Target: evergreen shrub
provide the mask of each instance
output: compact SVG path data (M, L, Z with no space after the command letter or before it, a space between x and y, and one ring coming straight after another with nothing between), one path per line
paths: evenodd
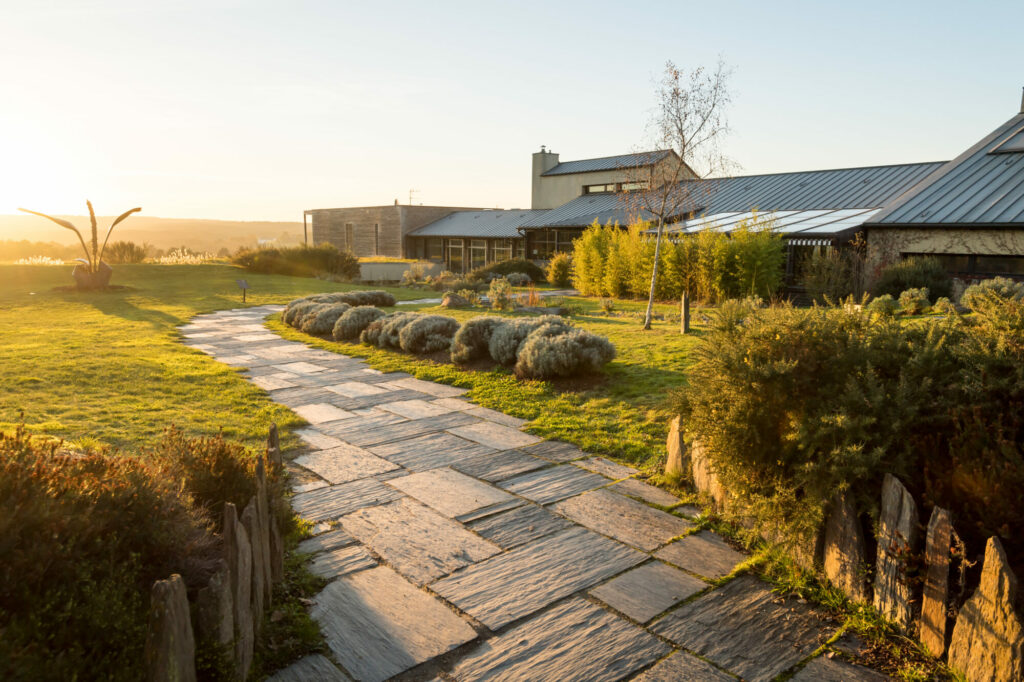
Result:
M527 286L533 283L532 278L527 274L519 272L512 272L505 276L511 285L519 287Z
M510 366L515 364L521 344L525 341L531 332L545 325L558 326L567 329L571 327L571 323L556 315L546 315L535 317L507 319L504 324L496 327L492 332L488 346L491 357L496 363Z
M349 251L341 251L331 244L321 244L316 246L274 247L247 249L242 249L232 258L232 262L250 271L259 273L309 277L326 276L346 281L358 279L360 272L358 258Z
M930 306L928 292L928 288L912 288L901 292L898 300L900 308L903 313L915 315L925 312Z
M952 293L952 279L938 259L933 257L909 257L883 268L879 273L872 287L872 293L876 296L888 294L896 298L906 289L922 288L927 289L933 297L950 297Z
M530 277L530 281L540 281L544 279L545 273L541 268L530 260L522 259L511 259L493 263L489 265L472 270L467 277L471 280L486 283L493 279L507 276L513 273L523 273Z
M440 315L420 315L402 328L399 334L399 341L401 349L406 352L419 355L448 350L452 344L452 340L459 328L459 322L453 318Z
M399 334L404 327L412 322L421 315L408 312L394 312L369 324L360 336L360 340L364 343L386 349L401 349Z
M513 310L515 307L515 301L513 295L512 287L509 281L504 278L499 278L491 281L488 291L488 298L493 309L500 310Z
M531 332L519 350L515 370L517 376L535 379L547 379L572 376L583 373L596 371L615 357L615 347L608 339L584 330L567 328L563 325L546 324Z
M345 303L336 303L334 304L322 304L322 306L304 316L301 329L304 333L320 336L331 334L338 319L347 311L352 307Z
M477 359L489 356L489 346L491 338L495 330L508 322L504 318L488 315L473 318L463 323L453 337L451 358L453 362L464 364Z
M572 269L571 256L567 253L557 253L552 256L549 262L547 269L547 281L554 286L562 288L568 287L571 282Z
M1006 299L1019 299L1024 298L1024 283L1015 281L1004 277L994 277L971 285L966 288L961 298L961 303L968 308L973 310L982 303L983 299L989 295Z
M375 307L367 306L351 307L339 317L332 331L332 336L335 341L350 341L356 339L373 322L385 316L385 312Z
M895 316L899 310L899 304L890 294L884 294L871 300L865 307L868 311L882 316L889 317Z

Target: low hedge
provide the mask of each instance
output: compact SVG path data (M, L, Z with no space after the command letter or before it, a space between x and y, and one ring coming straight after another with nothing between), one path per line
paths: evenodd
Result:
M233 263L241 266L250 271L259 273L309 277L328 276L346 281L357 279L361 273L358 259L349 251L341 251L331 244L321 244L316 246L272 247L240 250L232 259Z

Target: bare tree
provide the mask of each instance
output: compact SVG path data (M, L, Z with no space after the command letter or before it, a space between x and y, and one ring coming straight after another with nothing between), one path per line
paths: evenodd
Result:
M725 111L731 100L728 83L732 71L720 59L713 72L699 66L687 72L670 61L666 63L664 73L656 91L657 106L649 126L649 137L658 151L638 156L636 164L629 169L629 181L622 184L622 200L628 204L632 216L657 224L657 234L649 297L643 329L650 329L663 235L666 224L686 219L705 210L717 183L707 179L727 175L733 165L723 152L722 142L729 129Z

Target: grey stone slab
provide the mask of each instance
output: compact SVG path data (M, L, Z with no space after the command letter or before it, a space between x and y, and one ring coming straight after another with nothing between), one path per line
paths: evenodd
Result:
M709 660L724 669L751 681L766 681L787 670L812 653L830 635L831 627L808 606L795 599L775 596L765 583L751 576L741 576L672 612L652 626L652 631Z
M405 420L375 429L365 428L361 425L337 435L348 442L365 447L383 444L416 437L422 435L444 431L453 427L476 423L477 419L462 412L451 412L453 413L427 419ZM394 419L403 420L397 415L393 415Z
M453 411L476 409L476 405L466 400L459 398L435 398L432 402L438 405Z
M514 428L491 422L480 422L448 429L451 433L496 450L504 450L526 446L542 441L536 436L524 433ZM467 413L456 413L465 415Z
M243 354L235 354L233 355L219 355L215 356L216 360L225 364L233 366L245 366L254 364L260 360L253 355Z
M625 543L646 551L651 551L692 528L693 524L686 520L648 506L640 502L614 493L606 489L598 489L564 500L552 506L553 510L584 526Z
M472 565L431 585L434 591L493 630L519 619L552 603L642 562L646 555L582 528L575 527L533 542L525 546Z
M338 408L332 405L324 403L313 403L294 407L293 411L297 414L305 419L312 424L316 424L341 420L350 419L356 416L352 413Z
M407 421L400 416L374 409L367 413L352 412L358 416L359 420L346 420L325 425L319 428L322 433L351 442L358 440L364 434L378 431L384 427ZM359 445L366 445L366 443L353 443Z
M276 673L270 677L268 682L351 682L351 678L340 670L328 659L324 655L314 654L305 657Z
M316 428L311 427L309 428L300 429L295 432L308 446L318 449L326 449L338 447L344 444L340 439L328 435Z
M361 448L346 443L332 448L313 452L296 458L294 463L311 470L333 484L337 484L368 477L398 469L398 465L381 458Z
M472 627L438 600L418 589L389 568L382 566L344 576L328 585L316 598L311 615L318 623L329 647L340 664L356 678L365 682L380 682L473 640L477 636Z
M671 507L681 502L677 497L669 492L645 483L636 479L628 479L613 484L609 489L621 494L637 498L649 503L667 507Z
M413 378L402 378L388 382L396 387L417 391L440 398L455 397L466 393L468 389L454 387Z
M282 389L275 392L274 401L285 405L292 408L313 403L324 403L335 395L319 387L308 387L300 386L292 389ZM300 383L302 379L301 375L294 383Z
M337 549L351 545L355 543L355 539L350 536L344 529L339 528L302 541L297 548L298 553L313 554Z
M242 342L275 341L279 340L280 337L270 332L265 332L261 333L252 333L240 335L232 337L236 340Z
M601 457L590 457L592 458L574 462L575 465L585 469L605 476L611 479L616 480L626 478L634 474L638 473L636 469L622 465Z
M439 416L453 411L425 400L415 399L384 403L379 405L379 409L395 413L408 419L421 419Z
M324 388L340 395L350 398L391 393L389 389L372 384L368 384L363 382L349 381Z
M455 666L452 675L456 680L557 680L561 682L613 682L624 678L655 661L670 650L668 646L642 629L618 618L581 598L574 598L533 619L482 643Z
M414 474L389 481L390 485L438 511L447 517L462 520L478 516L480 512L498 511L521 505L522 501L493 486L448 468L442 468Z
M565 462L586 457L589 455L576 446L569 443L553 440L549 440L531 446L523 447L524 451L551 461L558 462Z
M315 556L309 567L310 571L321 578L330 579L356 571L374 567L378 564L366 551L362 546L355 545L337 548Z
M446 433L434 433L382 445L371 446L369 450L376 455L414 471L425 471L455 464L465 461L495 454L494 450Z
M250 380L253 384L268 392L287 388L294 388L296 384L287 380L275 379L269 376L263 376L261 377L255 377Z
M678 651L635 678L635 682L735 682L735 678L725 673L704 661L683 651Z
M570 465L563 465L529 473L501 482L500 487L540 504L552 503L604 485L609 481L602 476Z
M813 659L790 679L794 682L882 682L893 679L886 675L862 666L852 664L837 658L827 658L823 655Z
M705 530L685 537L663 548L655 553L656 557L692 572L710 579L717 579L729 574L735 566L746 559L745 555L729 546L722 538L713 532Z
M497 482L524 473L548 466L549 462L516 450L507 450L498 452L493 451L467 459L461 459L451 464L452 467L471 476L491 482Z
M298 374L311 374L325 371L326 368L319 365L303 361L297 361L297 362L278 364L274 366L283 371Z
M708 584L684 572L660 562L655 561L640 566L590 590L589 594L620 612L641 623L645 623L669 608L698 592L708 587Z
M345 530L380 556L394 569L418 585L424 585L467 565L491 557L500 551L499 547L468 531L459 524L412 500L404 498L388 504L359 510L342 518Z
M376 407L385 412L384 406L392 403L411 400L422 400L430 397L417 392L409 391L388 391L390 392L347 398L337 394L327 400L332 404L347 410L363 409ZM437 413L442 414L447 411L440 411ZM391 414L398 414L392 410ZM403 415L396 415L408 419Z
M481 419L513 428L518 429L527 424L529 420L514 417L492 409L481 407L472 407L466 412Z
M552 514L542 507L531 504L474 521L468 524L472 530L489 540L496 543L506 550L514 548L541 537L563 530L572 526L571 522L559 516Z
M341 484L295 495L292 499L292 507L299 516L313 522L336 519L357 509L391 501L402 495L393 488L370 478Z

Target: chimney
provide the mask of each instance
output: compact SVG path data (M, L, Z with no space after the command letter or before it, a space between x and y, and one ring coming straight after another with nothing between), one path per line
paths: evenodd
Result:
M540 175L559 164L559 155L547 149L545 145L541 145L541 150L532 155L532 198L531 207L535 209L543 208L547 209L556 207L551 198L545 196L544 190L546 184Z

